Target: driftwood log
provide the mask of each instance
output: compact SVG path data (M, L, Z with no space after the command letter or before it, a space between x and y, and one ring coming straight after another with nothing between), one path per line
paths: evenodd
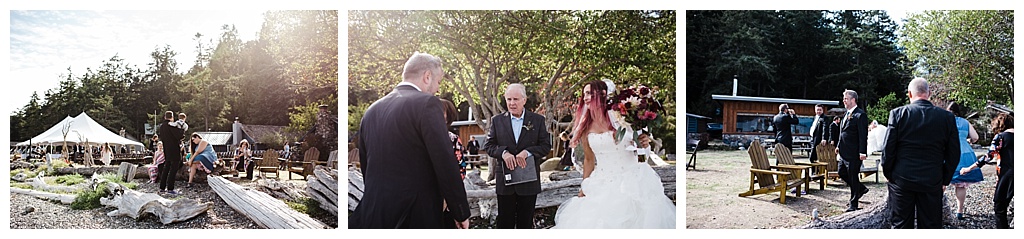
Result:
M188 220L213 208L213 202L200 203L193 199L186 198L175 200L167 199L153 193L144 193L133 190L111 182L105 182L111 192L111 195L100 199L102 205L114 207L117 209L106 214L109 216L128 216L136 219L145 214L152 214L158 217L160 222L166 225L171 223Z
M317 165L314 170L314 174L307 178L307 187L306 189L311 198L319 202L319 207L335 215L338 215L338 201L337 170Z
M12 193L27 195L49 200L58 201L63 204L70 204L75 200L76 195L68 194L60 194L34 190L11 187L10 189Z
M96 174L113 173L117 173L119 166L95 166L93 167L68 167L62 168L55 170L55 174L60 175L78 174L86 177L90 177Z
M266 193L242 187L227 180L221 177L207 177L207 181L211 188L233 209L246 216L262 227L273 229L324 229L329 227L320 222L292 209L282 201L272 197Z
M275 198L290 201L297 202L304 198L308 198L309 196L305 191L294 184L284 182L274 179L259 178L256 182L257 188L260 191L269 194Z
M886 191L886 196L880 201L884 203L875 204L867 208L826 218L814 218L809 224L799 227L799 229L888 229L893 227L891 219L890 221L891 212L891 208L888 203L889 197ZM952 214L952 209L948 202L948 198L943 195L943 210L942 208L943 222L949 222L953 221Z
M575 171L556 171L549 174L550 181L542 182L542 190L537 199L536 208L544 208L558 206L563 202L578 195L579 188L582 181L582 175ZM481 170L477 169L468 172L463 182L466 189L472 215L492 219L497 215L497 205L495 189L481 178ZM354 211L362 197L364 190L363 178L358 168L349 168L348 189L349 211ZM674 201L676 196L675 192L676 184L675 166L652 167L661 178L667 196Z

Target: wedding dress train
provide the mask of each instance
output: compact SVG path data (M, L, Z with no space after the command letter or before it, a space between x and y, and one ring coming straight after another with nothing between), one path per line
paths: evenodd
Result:
M659 176L648 164L638 162L634 152L627 150L631 143L626 140L616 144L612 131L599 134L591 133L587 135L591 147L594 152L597 164L590 176L580 185L586 197L573 197L560 205L555 216L555 228L676 228L676 206L664 193L664 188Z

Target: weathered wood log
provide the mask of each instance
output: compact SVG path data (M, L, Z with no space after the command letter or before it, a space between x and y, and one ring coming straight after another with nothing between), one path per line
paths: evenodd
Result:
M10 167L10 168L12 171L16 169L25 168L30 169L34 168L34 165L32 163L24 161L22 161L18 160L20 161L15 161L11 162Z
M292 209L282 201L274 198L267 194L259 191L245 188L231 182L221 177L208 177L207 181L212 189L233 209L249 218L262 227L274 229L324 229L328 227L322 223Z
M885 192L886 194L880 202L867 208L826 218L815 218L809 223L797 229L891 229L893 225L890 219L891 215L891 208L888 203L889 195ZM948 222L952 221L951 211L952 209L947 202L947 198L943 195L943 221Z
M582 181L582 174L576 171L556 171L549 175L550 181L542 182L542 190L537 199L536 208L544 208L558 206L563 202L578 195L579 188ZM497 214L496 200L496 193L494 187L487 184L482 178L479 170L467 171L467 177L463 180L470 206L472 215L488 218ZM350 168L348 189L349 197L349 211L354 211L363 195L363 178L358 169ZM675 166L668 166L652 167L661 179L666 194L670 199L675 200L676 179Z
M152 214L158 217L161 223L166 224L188 220L213 208L213 202L200 203L193 199L186 198L175 200L167 199L153 193L144 193L133 190L111 182L105 183L111 191L111 195L100 199L102 205L114 207L118 209L107 213L108 216L128 216L136 219L141 216L147 213Z
M318 165L314 168L314 175L321 181L323 185L326 185L328 189L336 195L338 194L338 181L337 183L338 175L338 170Z
M337 171L335 170L320 166L316 166L313 176L307 178L307 186L306 190L313 199L319 202L320 207L330 212L335 215L338 215L338 206L337 204L339 196L337 190Z
M364 190L364 184L362 175L358 168L354 168L350 167L348 171L348 193L349 197L348 204L348 211L354 211L363 196Z
M331 213L336 216L338 215L337 196L335 193L333 200L327 197L331 194L325 194L319 189L326 189L323 187L317 187L311 186L306 189L309 194L313 200L315 200L319 203L319 207ZM312 176L307 180L314 180Z
M256 180L257 189L265 193L267 193L276 198L288 201L299 201L303 198L308 198L309 196L304 190L299 188L294 184L283 182L276 179L270 179L260 178Z
M58 201L63 204L71 204L75 199L76 195L66 194L60 194L34 190L11 187L10 189L12 193L27 195L49 200Z
M125 182L129 182L137 176L136 174L136 170L138 166L134 164L126 162L121 162L118 168L117 174L120 179ZM141 171L145 171L147 170L143 170Z
M29 179L31 179L24 173L19 173L12 177L11 176L11 180L18 182L24 182Z
M119 168L118 166L96 166L94 167L68 167L62 168L55 170L55 175L60 175L79 174L85 177L90 177L95 174L116 173Z

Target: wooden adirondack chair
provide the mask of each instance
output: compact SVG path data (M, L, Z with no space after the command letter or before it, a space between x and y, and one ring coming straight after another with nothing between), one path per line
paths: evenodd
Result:
M780 203L785 205L786 192L791 188L796 188L799 192L804 184L803 180L799 175L800 168L795 168L791 166L771 166L766 151L759 141L754 140L751 144L748 150L752 164L750 171L750 184L749 191L738 194L742 197L773 192L779 192L780 196ZM777 171L772 169L782 169L788 171ZM754 188L757 183L758 189ZM799 197L800 193L795 196Z
M802 168L803 175L802 177L805 182L805 188L810 189L810 181L819 181L819 190L824 190L826 182L826 171L827 163L820 162L812 163L796 162L791 151L783 145L778 145L774 150L777 161L779 165L793 165Z
M327 163L327 167L330 168L337 169L338 167L338 150L333 150L329 155L329 157Z
M834 180L839 178L838 167L838 159L837 155L835 151L836 147L830 144L819 144L816 148L818 158L818 162L825 163L827 164L826 169L826 176L827 180Z
M278 170L280 162L278 158L278 153L274 150L266 150L263 154L263 158L257 161L257 168L253 171L258 171L265 179L267 173L274 173L276 178L280 178L279 172Z
M301 175L305 179L309 175L313 174L313 170L315 165L316 160L319 158L320 153L318 149L314 147L310 147L305 153L304 156L303 161L299 162L291 162L288 168L289 174L289 180L293 179L292 178L292 173L297 173Z

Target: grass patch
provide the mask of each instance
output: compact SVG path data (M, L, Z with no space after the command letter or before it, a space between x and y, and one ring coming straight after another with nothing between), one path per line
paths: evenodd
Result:
M100 198L104 197L110 194L109 190L105 184L101 184L94 190L90 190L78 193L75 198L71 205L70 205L72 209L79 210L88 210L102 207L100 202Z
M34 178L37 174L35 171L23 168L19 169L18 169L10 171L10 175L12 178L18 174L20 173L24 173L27 177L28 178Z
M311 198L304 198L296 202L290 201L286 201L286 204L293 209L300 212L308 215L312 217L325 216L334 216L319 206L319 202Z
M86 180L85 179L82 175L78 174L74 174L70 175L63 175L56 178L55 182L60 184L69 185L74 185L82 183Z
M99 177L108 181L113 182L128 188L131 189L136 189L138 186L138 184L134 182L129 182L127 183L122 180L121 179L116 173L106 173L104 174L100 174Z
M23 183L13 183L9 186L16 188L29 189L33 189L33 187L27 184Z

